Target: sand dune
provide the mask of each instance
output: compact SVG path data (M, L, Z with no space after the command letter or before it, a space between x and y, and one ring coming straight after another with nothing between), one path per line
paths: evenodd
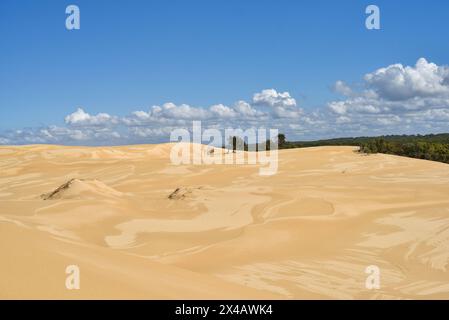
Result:
M115 197L120 196L123 194L109 187L102 182L97 180L71 179L53 191L41 195L42 200L69 199L97 199L103 197Z
M57 298L70 299L93 298L161 298L178 299L187 298L363 299L449 299L449 165L388 155L361 155L351 147L322 147L279 151L279 172L272 176L260 176L257 165L172 165L169 158L172 144L113 147L68 147L43 145L0 148L0 298ZM65 289L66 265L79 265L81 273L81 290ZM372 290L365 287L365 268L371 265L380 267L380 288ZM196 152L209 152L204 146Z

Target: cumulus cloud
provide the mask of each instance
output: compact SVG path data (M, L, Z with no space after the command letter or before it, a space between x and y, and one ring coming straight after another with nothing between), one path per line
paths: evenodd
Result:
M220 117L225 118L233 118L237 116L237 114L234 109L232 109L222 104L219 104L211 106L209 110L214 114Z
M91 115L85 112L82 108L78 108L75 112L66 116L65 119L65 123L70 125L74 125L85 126L83 125L92 126L96 126L100 125L113 124L117 123L117 118L113 117L106 113L100 113L96 115Z
M186 123L186 120L202 120L207 121L232 119L243 120L265 115L264 112L255 109L248 103L244 101L237 101L233 107L230 107L223 104L214 104L207 108L195 107L185 104L179 105L179 106L172 103L166 103L161 106L152 106L149 111L136 111L132 113L131 117L126 117L121 121L127 125L134 125L154 123L175 124L181 125Z
M205 109L197 107L192 107L186 104L176 105L173 103L166 103L161 106L153 106L151 112L151 116L156 119L161 118L168 118L188 120L192 120L194 119L199 120L208 118L208 113Z
M289 92L278 92L274 89L265 89L258 93L255 93L253 97L253 103L261 105L267 105L273 107L278 106L282 106L288 108L292 107L296 107L296 100L290 96Z
M131 127L130 130L130 134L138 138L151 138L158 137L160 138L169 135L170 133L173 129L172 127L156 128L146 127Z
M334 84L333 89L334 91L340 94L348 97L353 95L353 91L352 90L344 81L339 80Z
M343 124L350 123L352 121L351 118L344 116L340 116L336 119L336 123L339 124Z
M435 97L443 95L447 96L449 93L449 68L446 66L439 66L433 63L428 62L425 58L420 58L414 67L395 64L377 70L371 73L366 74L364 78L368 86L374 90L378 94L380 98L393 101L402 101L417 97Z
M148 111L140 110L132 112L130 116L124 117L119 120L124 126L135 126L150 125L154 126L169 125L184 125L187 121L198 120L204 120L210 117L209 111L202 108L195 107L185 104L177 105L170 102L160 106L156 105L151 107Z
M393 125L398 123L401 122L401 118L399 116L395 115L383 115L385 116L381 116L375 119L379 124L388 126L389 125Z
M254 93L253 100L254 105L264 106L268 106L272 108L274 116L281 118L297 118L301 115L302 111L301 109L297 107L297 103L295 99L291 97L288 92L278 92L274 89L265 89L258 93Z
M423 112L416 114L412 114L412 116L421 118L426 120L437 121L449 122L449 109L430 109L432 110L427 110Z
M361 113L376 114L382 112L382 107L378 101L374 99L369 99L359 97L344 101L333 101L328 104L329 108L334 112L339 115L343 115L349 113Z
M414 66L405 66L401 64L393 64L376 70L367 74L363 78L363 90L358 91L348 86L342 81L337 81L334 87L335 91L345 96L345 100L332 101L327 104L329 111L335 115L334 119L336 124L350 123L371 128L380 128L384 127L397 128L401 123L411 128L414 124L417 131L424 127L428 127L425 122L434 121L438 118L444 120L449 112L449 69L446 65L440 66L421 57Z
M252 107L250 104L242 100L236 102L234 106L234 110L240 115L244 117L252 117L263 116L266 114L265 113Z

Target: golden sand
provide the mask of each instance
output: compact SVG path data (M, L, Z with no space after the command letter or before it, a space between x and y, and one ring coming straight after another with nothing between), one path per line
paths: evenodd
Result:
M271 176L260 176L257 165L172 165L169 158L171 144L113 147L84 147L38 146L0 147L0 298L66 299L103 298L171 299L262 298L287 299L385 299L408 298L418 299L449 298L449 165L427 161L380 154L367 156L357 153L353 147L322 147L279 151L279 172ZM66 290L67 265L77 265L80 269L81 290ZM365 288L366 267L371 265L380 267L380 289Z

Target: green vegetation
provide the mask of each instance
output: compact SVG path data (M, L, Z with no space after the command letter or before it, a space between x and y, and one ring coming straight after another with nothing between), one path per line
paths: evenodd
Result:
M369 154L376 153L383 153L442 162L449 163L449 134L432 134L428 135L394 135L375 137L342 138L325 140L299 142L285 142L281 149L290 148L296 148L318 146L340 146L344 145L353 146L360 146L360 152Z
M279 148L283 148L286 144L286 138L285 134L281 134L283 133L279 134L278 135L278 144Z
M285 134L280 133L277 138L279 149L286 149L310 147L325 146L355 146L360 147L359 151L367 154L382 153L435 161L449 163L449 133L440 134L420 135L391 135L376 137L367 137L341 138L311 141L287 141ZM269 150L272 144L270 140L258 145L253 148L249 148L246 142L239 137L229 137L229 144L234 152L237 150Z
M449 163L449 143L421 141L399 142L391 142L387 141L383 138L378 138L360 145L360 151L366 153L382 153L391 154L435 161Z

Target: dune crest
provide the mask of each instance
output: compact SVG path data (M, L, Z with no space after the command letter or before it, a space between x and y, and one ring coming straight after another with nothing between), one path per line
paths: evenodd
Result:
M84 199L102 197L118 197L122 195L122 193L108 186L104 183L98 180L72 179L57 188L53 191L48 193L42 194L41 197L44 200L74 199Z
M180 186L182 187L177 187L168 197L168 199L175 200L180 200L193 196L194 192L197 190L202 189L202 187L188 187Z

